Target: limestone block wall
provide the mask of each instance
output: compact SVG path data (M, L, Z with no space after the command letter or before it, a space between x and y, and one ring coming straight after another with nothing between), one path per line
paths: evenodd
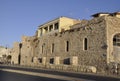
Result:
M18 60L19 52L19 42L15 42L13 46L13 48L11 52L11 57L12 55L11 62L13 64L18 64Z
M31 43L33 40L32 41L33 37L23 36L22 38L22 42L21 55L21 65L31 65L33 62L34 57L33 54L33 47L31 46L32 44Z
M81 23L71 26L71 28L72 29L61 32L55 33L48 35L42 36L39 38L35 37L31 37L23 38L22 42L21 59L21 64L24 65L35 66L53 68L57 68L62 67L63 69L67 68L68 65L70 69L73 66L77 67L82 66L90 67L89 66L96 68L97 71L104 71L107 65L107 63L114 62L115 60L113 51L113 36L119 33L120 31L120 27L119 29L120 23L120 19L115 17L107 16L101 16L103 17L98 17L88 21L81 21Z
M114 62L119 63L120 63L120 47L118 46L113 46L113 52Z
M82 24L82 23L78 25L79 27L77 28L73 26L73 30L72 28L69 30L63 32L52 34L54 35L43 36L38 39L38 43L36 47L34 48L35 52L34 52L36 57L40 59L42 60L40 61L39 59L37 65L42 65L41 68L43 65L43 64L47 66L48 65L58 65L56 64L62 65L60 64L69 65L80 65L93 66L97 68L100 72L103 68L103 66L105 66L107 62L106 57L107 59L107 44L106 25L104 17L99 17L101 18L96 18L89 21L87 24L83 25ZM87 50L84 49L84 43L85 37L87 40Z
M114 56L113 53L114 55L113 50L114 52L113 47L113 38L115 35L120 33L120 18L108 16L109 17L104 18L106 19L106 22L107 26L106 24L107 30L106 34L107 32L107 40L108 50L107 48L108 56L107 61L108 63L116 61L115 60Z
M87 72L85 71L91 72L91 71L95 73L96 72L105 72L107 65L111 62L115 62L116 60L113 54L116 53L114 49L113 48L113 38L116 34L120 33L120 18L108 16L100 16L102 17L97 17L93 19L89 20L85 20L81 21L81 23L71 26L69 30L64 31L51 34L42 36L38 38L37 36L27 37L29 36L23 36L22 39L22 47L20 51L19 47L19 43L16 43L14 47L13 55L12 60L14 63L18 64L18 58L19 52L21 55L21 65L33 66L37 66L39 67L55 69L62 70L82 71Z

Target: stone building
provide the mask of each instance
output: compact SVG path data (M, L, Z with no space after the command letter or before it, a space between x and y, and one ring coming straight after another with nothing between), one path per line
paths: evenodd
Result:
M78 20L66 17L60 17L58 18L57 18L44 24L40 25L37 31L38 31L38 35L36 36L40 37L44 35L46 35L55 33L60 32L67 30L68 30L71 28L69 27L75 24L80 23L80 20Z
M0 63L10 63L11 61L11 48L0 46ZM10 58L9 59L9 57L10 57Z
M116 63L120 64L120 16L120 12L116 12L114 13L99 13L92 15L94 19L88 20L78 20L65 17L61 17L48 22L42 25L40 25L37 31L35 36L31 37L25 36L22 37L21 47L19 47L20 49L19 54L20 58L19 60L21 65L34 66L38 67L42 67L54 69L63 70L81 71L88 72L104 72L107 66L111 63Z
M19 56L20 50L19 45L20 43L19 42L15 42L13 45L12 52L12 56L11 63L14 64L20 64L20 60L19 62L20 58L20 54Z

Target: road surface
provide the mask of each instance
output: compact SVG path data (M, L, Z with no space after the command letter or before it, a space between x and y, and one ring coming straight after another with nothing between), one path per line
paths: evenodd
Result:
M36 75L40 75L38 76L37 76L33 75L35 76L29 75L28 76L29 72L28 74L23 74L18 72L18 73L7 72L5 71L0 70L0 81L68 81L72 79L74 79L71 81L120 81L120 78L110 77L100 76L93 74L95 75L87 74L78 73L66 72L62 72L51 70L43 69L45 70L40 69L24 68L16 67L4 66L0 66L0 69L9 69L14 70L23 71L23 73L25 72L24 71L30 72L34 72L30 74L39 73ZM58 79L56 78L57 76L58 78ZM67 79L64 79L65 78ZM7 79L9 80L6 80Z
M0 72L0 81L64 81L66 80L62 80L49 78L36 76L27 75L16 73L9 72L1 71Z

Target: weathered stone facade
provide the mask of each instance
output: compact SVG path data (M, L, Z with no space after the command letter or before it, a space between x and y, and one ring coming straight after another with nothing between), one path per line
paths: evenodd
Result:
M14 64L21 64L19 63L19 59L20 55L19 57L20 52L19 45L20 43L19 42L15 42L12 49L12 56L11 63Z
M3 63L10 63L11 61L11 52L12 50L6 46L7 47L0 46L0 61L1 65Z
M115 57L115 55L120 56L118 52L117 54L115 50L114 50L116 46L118 47L119 45L115 45L112 43L117 41L114 41L114 37L115 35L120 33L120 18L117 17L110 14L110 15L104 15L95 17L93 19L89 20L83 20L78 23L74 24L71 27L70 25L70 29L58 32L55 32L51 34L41 36L37 35L40 33L38 31L35 36L31 37L23 36L21 44L22 44L21 51L20 53L21 57L20 64L23 65L33 66L44 67L53 69L66 70L80 71L89 72L95 72L93 73L100 72L105 72L107 66L112 62L117 62L118 64L120 63L119 59L120 61L119 57Z

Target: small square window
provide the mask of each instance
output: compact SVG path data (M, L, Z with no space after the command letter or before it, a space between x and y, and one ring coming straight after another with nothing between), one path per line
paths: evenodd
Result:
M65 60L64 58L63 64L70 65L70 58L66 58Z
M42 58L38 58L39 63L42 63Z
M54 62L54 58L50 58L50 64L53 64Z

